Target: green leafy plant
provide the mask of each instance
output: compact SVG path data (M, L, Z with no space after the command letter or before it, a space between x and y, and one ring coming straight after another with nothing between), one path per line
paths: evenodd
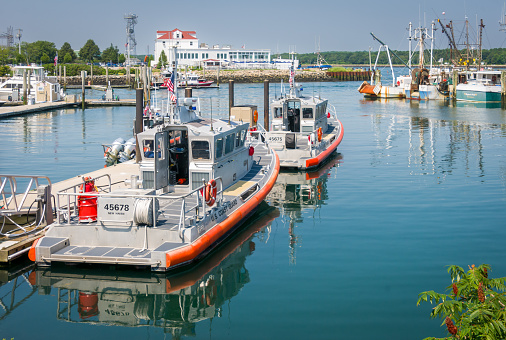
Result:
M488 278L488 273L491 269L490 265L483 264L477 267L473 264L466 273L463 268L454 265L447 267L453 283L447 287L448 294L440 294L433 291L420 292L417 304L419 306L423 301L437 304L431 311L431 317L444 319L442 325L446 326L449 336L443 339L483 339L492 340L506 339L506 302L505 289L506 277L493 279ZM432 337L427 339L437 339Z

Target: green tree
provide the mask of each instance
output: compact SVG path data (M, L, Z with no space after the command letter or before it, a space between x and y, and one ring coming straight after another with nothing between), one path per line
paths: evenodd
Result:
M77 57L74 51L71 47L71 45L67 42L65 42L61 47L58 53L59 56L64 58L64 63L72 63ZM66 61L66 58L65 58L68 53L71 59L69 60L71 61Z
M118 63L123 64L121 63L125 63L126 59L126 58L124 54L120 54L118 58Z
M50 62L50 58L45 52L40 59L41 63L46 64L48 64Z
M162 68L167 64L167 57L164 51L162 50L160 54L158 65L161 69Z
M504 291L506 290L506 278L488 279L489 265L484 264L477 267L471 265L466 273L461 267L453 265L447 268L453 283L446 288L451 294L440 294L433 291L427 291L419 294L417 305L423 302L428 302L436 304L431 313L432 318L440 317L445 319L444 323L450 336L444 339L458 338L472 340L484 339L491 340L501 340L506 338L506 299Z
M103 62L111 62L115 63L118 62L119 52L118 46L114 47L111 42L111 44L110 47L109 47L102 52L102 56L101 58Z
M79 54L80 58L85 61L89 62L93 62L94 60L98 60L100 57L100 50L99 48L92 39L89 39L81 49L80 48Z
M47 55L50 60L54 59L57 52L57 50L54 43L46 41L37 41L35 42L22 44L22 49L24 50L26 57L28 63L34 62L35 63L40 63L43 55Z
M0 77L2 77L6 76L11 75L11 72L9 66L4 65L6 66L0 66Z
M63 61L64 63L69 64L67 63L72 63L73 60L71 55L70 53L66 53L64 56Z

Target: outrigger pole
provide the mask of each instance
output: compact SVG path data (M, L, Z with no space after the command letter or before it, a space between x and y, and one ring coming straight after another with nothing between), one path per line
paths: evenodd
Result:
M390 52L396 57L407 67L411 70L411 67L402 60L394 51L390 50L388 46L385 44L371 32L371 36L387 49Z

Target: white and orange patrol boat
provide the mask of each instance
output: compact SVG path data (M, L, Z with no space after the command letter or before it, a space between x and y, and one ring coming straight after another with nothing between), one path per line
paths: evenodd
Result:
M278 155L268 145L248 135L249 123L206 118L198 115L192 98L184 98L181 105L174 104L167 116L145 121L144 126L151 127L136 135L138 162L130 176L128 188L115 185L98 186L98 182L111 177L89 178L81 191L77 184L56 193L56 222L49 226L44 237L34 243L29 256L41 266L48 266L55 262L122 264L149 267L155 271L165 271L192 263L205 255L222 242L250 216L274 186L280 168Z
M302 85L295 83L293 66L292 66L289 92L272 101L270 105L271 123L269 132L264 132L269 144L280 157L280 166L286 168L311 169L319 166L336 150L343 137L343 125L337 118L335 108L325 99L318 97L302 95Z

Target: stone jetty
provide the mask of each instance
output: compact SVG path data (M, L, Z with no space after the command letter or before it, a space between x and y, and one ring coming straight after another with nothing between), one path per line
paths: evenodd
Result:
M285 82L289 82L289 70L275 70L256 69L252 70L219 70L214 70L196 71L196 73L208 80L221 83L228 83L229 80L233 80L237 83L259 83L268 80L273 83ZM330 81L363 80L370 77L368 72L330 72L312 69L310 70L296 70L296 82L326 82ZM85 84L102 85L107 85L106 75L94 75L92 79L91 75L85 78ZM123 86L128 84L128 80L126 75L110 75L108 78L112 86ZM66 77L66 84L70 86L77 86L82 84L81 76L73 76L71 77ZM132 73L130 77L131 84L135 81L135 77ZM59 82L63 85L64 81L62 77Z

